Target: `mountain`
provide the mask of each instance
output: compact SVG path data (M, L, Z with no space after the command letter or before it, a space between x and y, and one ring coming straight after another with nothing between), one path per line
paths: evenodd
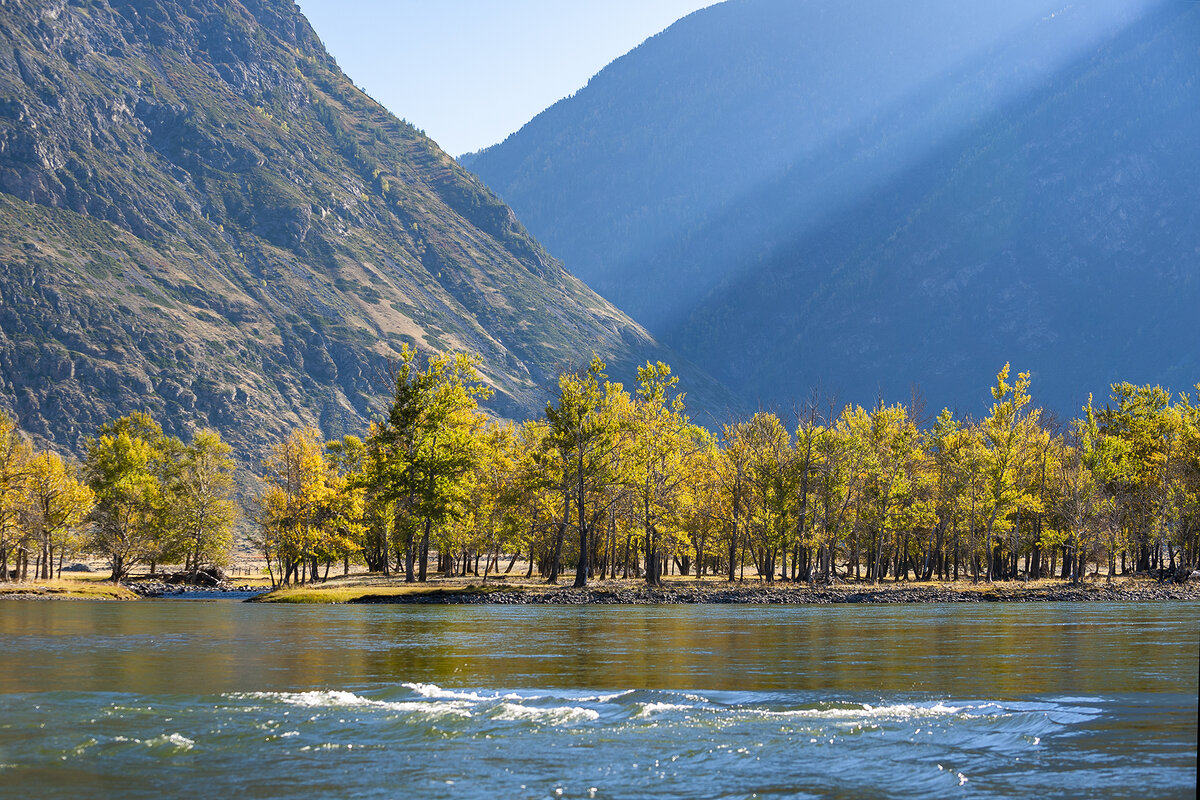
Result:
M526 232L511 210L424 135L371 100L340 71L292 0L38 0L0 3L0 400L39 441L75 451L100 422L135 409L148 409L176 435L198 425L215 426L251 462L292 425L317 424L329 435L360 431L388 394L388 364L405 342L427 350L466 349L482 355L488 380L496 387L495 413L517 417L540 410L557 371L586 363L593 349L607 357L619 377L647 358L676 359L640 327L568 273ZM699 396L722 397L716 385L695 375Z
M730 0L688 16L603 70L575 95L556 104L499 145L459 159L510 204L536 237L590 285L749 401L786 406L815 387L854 402L907 398L915 382L932 402L979 411L993 374L1006 361L1033 372L1037 399L1068 414L1112 380L1155 381L1183 390L1200 379L1195 320L1200 292L1200 4L1178 0L1104 0L1072 4L1048 0L964 3L953 0Z

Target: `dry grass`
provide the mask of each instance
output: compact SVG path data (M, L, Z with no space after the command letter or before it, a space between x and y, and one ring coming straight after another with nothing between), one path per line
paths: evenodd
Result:
M103 576L86 575L76 577L17 583L0 583L0 599L36 597L51 599L137 600L139 596L123 586L106 581Z

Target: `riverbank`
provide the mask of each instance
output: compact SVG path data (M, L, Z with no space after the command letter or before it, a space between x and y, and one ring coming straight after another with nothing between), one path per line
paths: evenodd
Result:
M407 584L400 578L358 574L309 585L272 588L264 581L251 579L208 587L175 585L152 579L141 579L118 586L96 577L0 584L0 599L54 600L225 599L261 603L311 604L574 605L648 605L733 604L792 605L1023 602L1135 602L1200 601L1200 579L1177 585L1144 577L1090 580L1075 586L1056 580L1002 582L973 584L968 581L938 583L841 583L830 586L750 581L730 583L720 580L670 579L661 587L650 587L637 580L601 581L582 589L521 580L483 584L468 578L435 578L426 583Z
M0 583L0 600L9 599L64 600L106 600L131 601L141 599L138 594L125 586L95 579L52 579L17 583Z
M224 582L214 586L200 586L188 584L174 584L159 580L145 579L124 584L140 598L153 599L185 598L189 599L210 597L214 599L245 599L262 594L270 590L270 584L261 581L239 582Z
M234 581L225 581L213 586L201 586L169 583L157 577L141 576L120 584L114 584L100 573L85 573L57 579L0 583L0 600L10 599L17 600L33 599L44 600L108 600L131 601L145 599L204 599L248 599L271 590L270 580L250 577Z
M867 604L1096 601L1125 602L1200 601L1200 581L1180 585L1143 578L1121 578L1110 584L1102 580L1074 586L1061 581L1005 582L972 584L968 582L940 583L858 584L852 583L823 586L783 583L728 583L720 581L672 581L659 588L633 581L605 581L583 589L532 584L497 583L485 585L440 579L426 584L405 584L401 580L367 576L354 576L322 584L280 588L251 599L261 603L356 604L538 605L773 604Z

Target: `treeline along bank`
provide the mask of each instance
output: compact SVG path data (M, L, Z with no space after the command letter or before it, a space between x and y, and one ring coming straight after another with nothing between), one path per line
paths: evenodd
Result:
M992 386L990 412L979 418L959 418L947 410L925 420L919 403L838 406L814 397L783 415L765 411L712 428L691 421L671 369L662 362L641 367L633 390L608 380L601 359L561 377L543 416L518 424L489 418L478 406L490 393L471 354L422 357L406 347L396 367L391 407L360 436L327 441L313 428L298 429L272 447L247 510L274 583L304 583L358 567L422 582L432 574L493 576L520 569L555 584L570 574L578 587L593 579L635 578L658 585L666 574L769 581L998 580L1153 574L1162 581L1200 565L1200 395L1120 382L1102 407L1089 398L1077 419L1058 424L1034 404L1027 372L1013 377L1006 364ZM117 419L97 433L78 468L27 447L9 419L0 430L0 567L34 561L41 572L70 549L105 557L119 579L137 563L182 562L193 568L226 558L233 519L233 463L216 434L202 430L189 445L167 438L147 415ZM70 513L49 516L33 476L38 458L53 460L71 488Z

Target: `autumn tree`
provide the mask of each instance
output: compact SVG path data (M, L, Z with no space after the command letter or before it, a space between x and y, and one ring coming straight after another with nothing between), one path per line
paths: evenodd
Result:
M186 568L194 573L205 565L223 565L227 560L232 544L232 531L237 517L235 474L235 463L232 458L232 449L216 431L203 429L194 434L191 442L183 448L170 485L170 513L178 530L178 541L183 553Z
M752 450L750 444L750 425L746 420L723 425L720 452L722 456L719 467L720 483L725 500L723 505L728 510L726 547L727 551L727 581L732 582L738 579L739 550L745 539L747 522L752 513L750 478Z
M25 502L32 452L30 444L17 428L15 421L0 410L0 583L10 579L10 557L21 535L19 516Z
M403 531L406 581L426 581L430 538L434 526L445 521L459 511L468 498L468 487L477 453L477 432L483 423L477 402L492 395L478 372L479 358L463 353L431 356L421 369L416 351L405 346L396 370L392 405L386 418L379 423L373 443L379 478L377 493L381 499L394 505L396 530ZM422 535L418 545L416 537L418 529Z
M997 376L996 384L992 389L993 404L989 415L981 422L980 429L987 456L986 465L986 497L987 513L986 528L987 572L986 577L989 582L994 578L994 560L993 539L998 521L1003 520L1024 504L1029 502L1028 491L1022 472L1026 467L1028 454L1023 437L1040 418L1040 409L1029 409L1032 398L1029 393L1030 373L1020 373L1014 383L1009 383L1010 365L1006 363Z
M95 496L89 549L108 559L111 567L111 581L122 581L137 564L149 561L162 551L164 533L163 522L167 496L163 478L163 460L167 445L161 427L146 413L135 413L102 426L95 437L88 441L83 469L86 482Z
M755 535L752 547L760 578L770 582L774 580L775 564L781 550L785 550L788 531L788 517L791 505L794 474L792 463L791 437L785 426L773 412L758 412L750 419L742 434L742 439L749 452L747 484L755 513L750 517Z
M1159 386L1138 386L1128 383L1113 384L1111 403L1098 413L1099 429L1103 435L1113 440L1115 460L1112 490L1120 506L1136 549L1136 569L1143 571L1157 569L1160 580L1166 575L1164 556L1172 557L1170 545L1172 541L1180 496L1177 489L1185 462L1186 427L1184 423L1186 400L1180 405L1173 404L1171 392Z
M258 520L262 533L258 543L266 559L273 583L288 584L294 578L302 584L310 576L316 578L314 565L320 528L327 510L332 490L329 484L330 470L325 458L325 449L320 432L312 427L292 431L286 439L275 446L263 463L263 490L257 500ZM273 562L278 565L278 575L272 567Z
M704 427L692 426L690 433L692 442L683 459L677 511L680 526L687 536L693 552L697 579L702 579L710 561L715 563L722 555L718 550L722 535L727 529L729 513L725 505L726 494L723 479L723 457L716 437Z
M66 554L79 547L81 542L75 535L78 529L87 518L95 504L95 493L79 480L76 470L54 452L41 452L32 458L28 474L26 524L40 546L38 577L45 579L53 577L55 560L57 556L59 574Z
M562 478L561 488L562 514L548 580L552 583L557 581L562 547L567 529L573 526L578 536L580 550L574 585L578 587L586 586L589 572L588 493L611 483L612 455L617 443L616 416L606 413L606 365L598 356L594 356L587 368L576 373L565 373L559 376L557 398L548 404L545 413L550 428L544 445L558 462L558 471ZM621 391L619 387L610 387L613 394ZM572 521L572 503L575 515Z
M681 483L685 476L684 465L699 442L691 433L691 426L685 413L683 395L674 392L678 379L666 364L659 362L638 368L638 386L629 418L623 462L626 468L626 477L635 497L645 541L646 562L645 581L655 586L661 583L665 553L665 538L678 527L671 525L680 514Z

